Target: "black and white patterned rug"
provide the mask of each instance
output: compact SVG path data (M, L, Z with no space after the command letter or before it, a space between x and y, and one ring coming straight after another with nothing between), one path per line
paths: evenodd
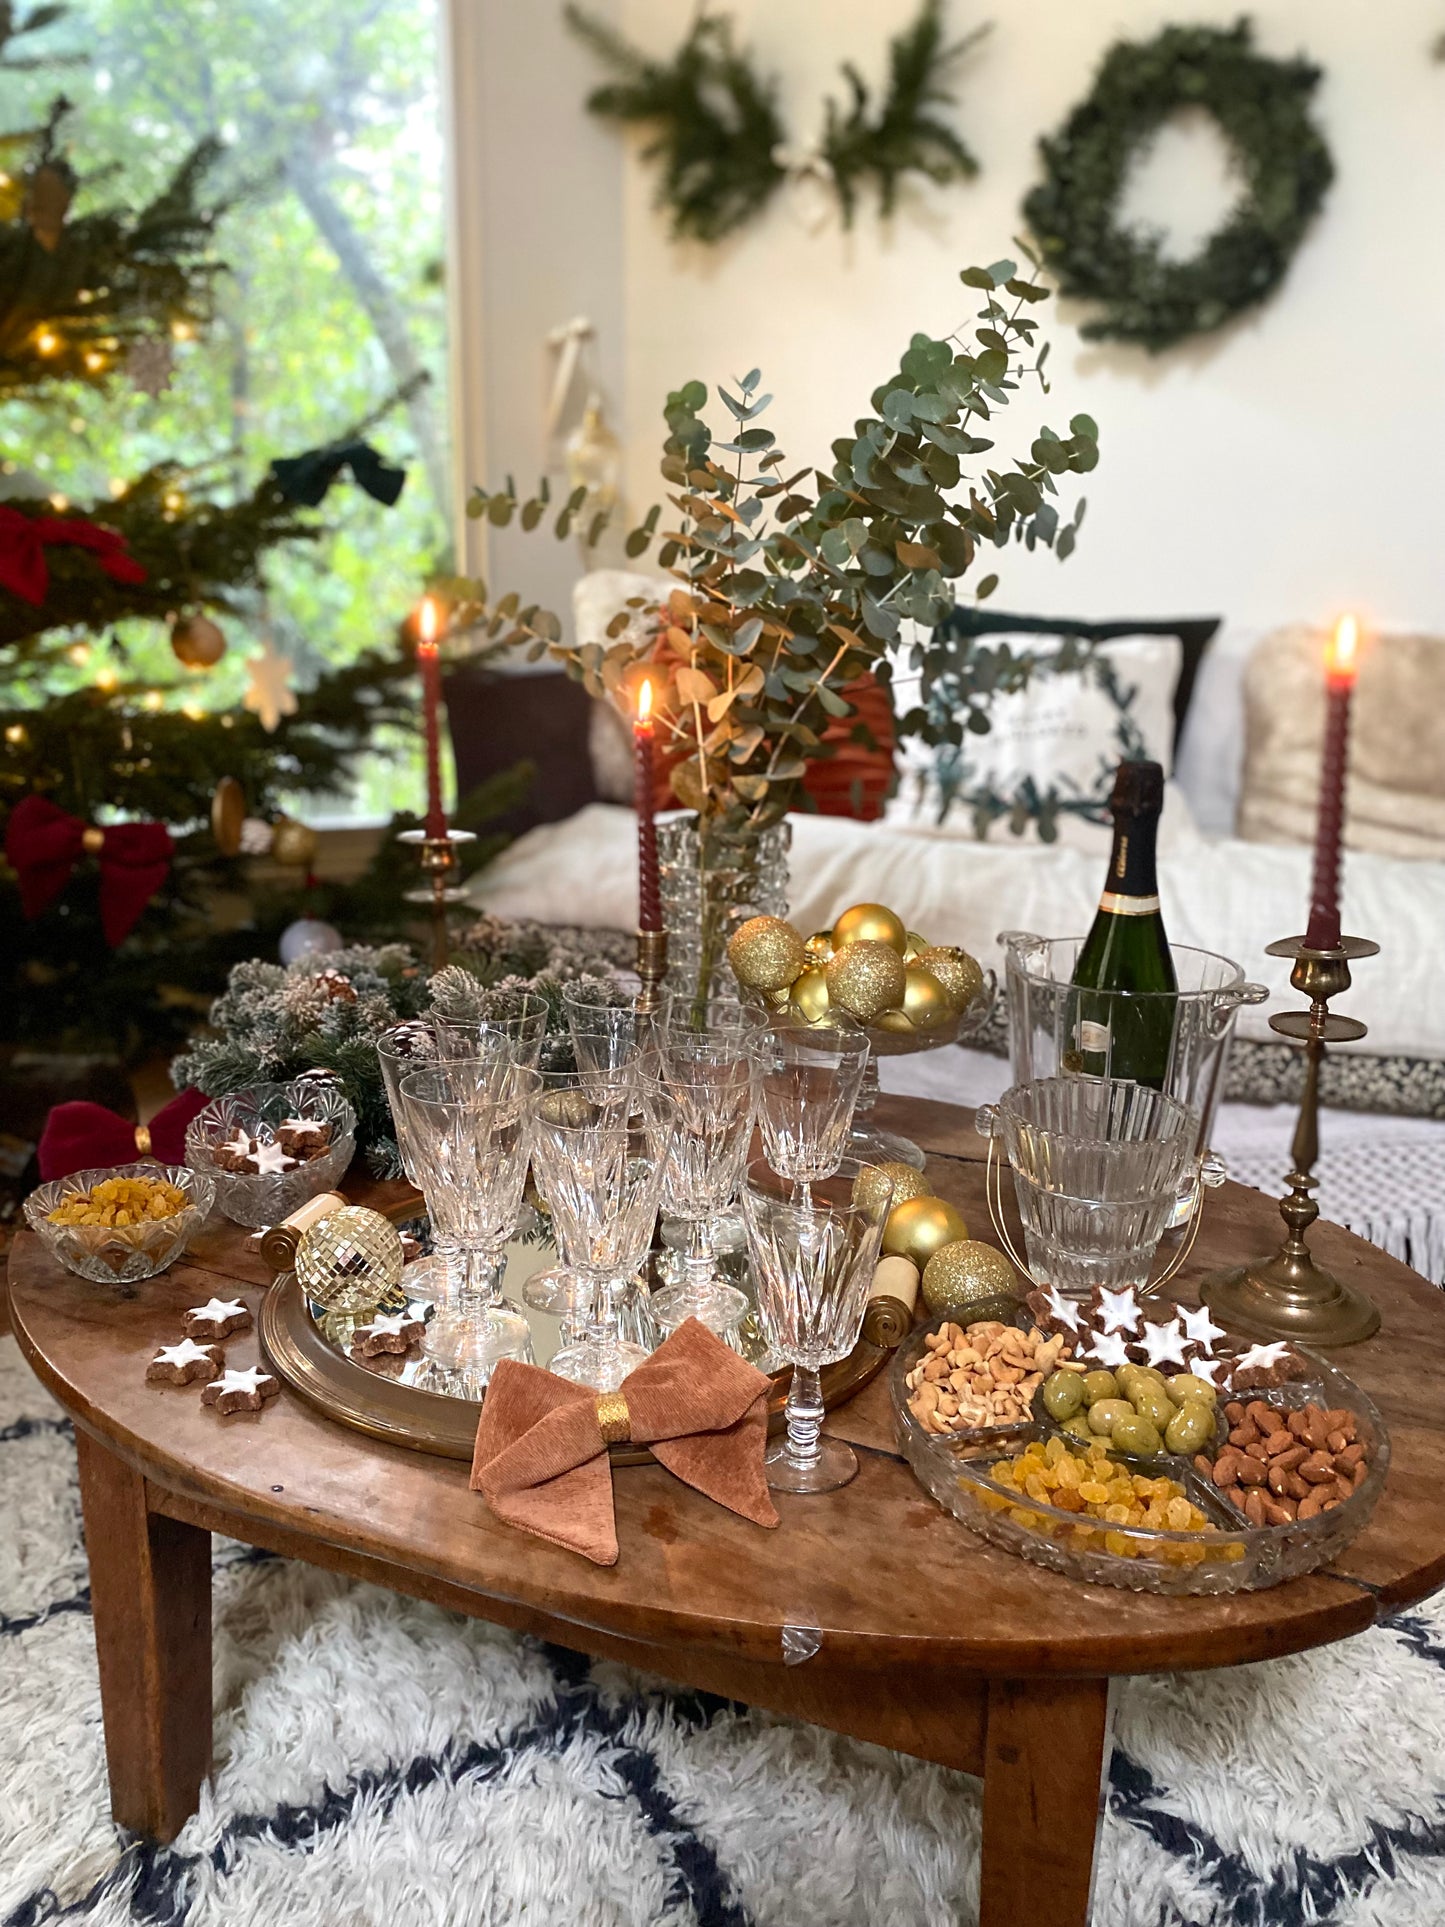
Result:
M979 1788L970 1778L698 1695L222 1541L216 1545L216 1770L199 1812L172 1847L156 1849L119 1834L110 1822L71 1430L5 1339L0 1341L0 1927L67 1921L94 1927L494 1927L933 1927L975 1919ZM1097 1927L1442 1927L1445 1917L1445 1595L1392 1623L1323 1653L1216 1674L1129 1682L1122 1688L1096 1910Z

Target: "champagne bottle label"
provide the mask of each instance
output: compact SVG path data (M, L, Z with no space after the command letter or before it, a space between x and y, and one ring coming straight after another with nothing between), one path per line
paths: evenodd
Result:
M1112 1039L1111 1029L1108 1025L1085 1019L1080 1021L1077 1026L1077 1040L1080 1050L1086 1053L1104 1054L1108 1052Z
M1160 899L1158 895L1130 895L1107 891L1101 895L1099 909L1105 913L1118 916L1146 916L1160 911Z

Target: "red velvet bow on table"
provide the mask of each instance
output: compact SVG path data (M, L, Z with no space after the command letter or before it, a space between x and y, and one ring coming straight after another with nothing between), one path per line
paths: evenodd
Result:
M82 852L96 854L100 868L100 908L105 941L114 948L124 940L169 873L173 846L169 831L160 824L131 823L100 827L90 826L39 796L24 797L10 814L4 852L19 881L23 913L28 920L39 916L62 892Z
M77 547L93 552L101 569L115 581L136 584L146 579L146 571L129 552L122 534L83 518L32 515L0 503L0 586L37 607L43 602L50 581L44 550L46 546L64 545Z
M185 1130L209 1101L202 1092L187 1088L161 1108L147 1126L136 1125L103 1106L89 1101L69 1101L51 1107L36 1151L41 1182L65 1177L76 1171L128 1163L148 1154L168 1165L184 1164Z
M764 1470L769 1380L695 1319L688 1319L611 1394L602 1394L527 1364L505 1358L494 1368L483 1403L470 1482L498 1518L608 1566L618 1558L608 1443L646 1443L666 1470L707 1497L761 1526L778 1525Z

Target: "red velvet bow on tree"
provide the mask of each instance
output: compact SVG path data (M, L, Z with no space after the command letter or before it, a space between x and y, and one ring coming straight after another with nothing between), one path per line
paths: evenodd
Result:
M18 877L23 913L28 920L39 916L62 892L81 853L96 854L100 868L100 910L105 941L114 948L123 941L168 875L173 847L169 831L161 824L127 823L102 828L90 826L41 797L30 794L12 810L6 834L5 855Z
M44 547L64 544L92 551L101 569L116 582L137 583L146 580L146 571L129 552L122 534L83 518L30 514L0 503L0 586L35 606L42 604L50 581Z
M41 1182L66 1177L76 1171L129 1163L150 1154L164 1164L183 1165L186 1128L209 1101L202 1092L187 1088L161 1108L147 1126L133 1124L107 1108L91 1101L69 1101L51 1107L36 1151Z

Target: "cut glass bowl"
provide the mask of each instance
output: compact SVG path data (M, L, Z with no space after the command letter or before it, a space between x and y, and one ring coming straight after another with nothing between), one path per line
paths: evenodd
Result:
M100 1283L133 1284L155 1276L180 1257L213 1208L215 1190L210 1176L192 1169L138 1162L115 1167L86 1169L41 1185L24 1202L26 1221L65 1268L78 1275ZM89 1191L104 1179L139 1177L164 1180L183 1191L191 1203L171 1217L121 1227L51 1223L48 1214L67 1200Z
M277 1224L312 1198L336 1187L351 1162L355 1146L355 1113L349 1103L335 1088L305 1082L261 1084L212 1100L188 1127L185 1141L187 1165L213 1178L218 1206L226 1217L248 1229ZM213 1149L241 1133L265 1141L273 1140L280 1123L291 1118L328 1122L332 1130L331 1144L319 1157L274 1174L233 1173L216 1167Z

